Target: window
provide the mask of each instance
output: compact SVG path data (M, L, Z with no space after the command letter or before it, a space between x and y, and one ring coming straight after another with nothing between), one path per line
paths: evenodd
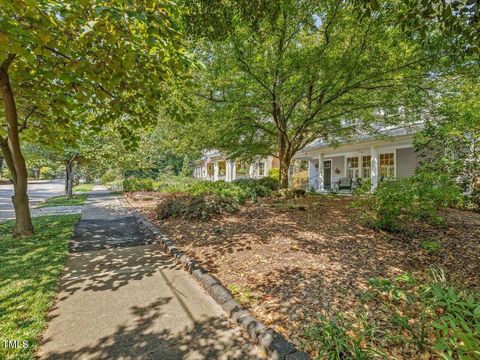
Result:
M245 162L236 162L236 172L237 176L246 175L248 174L248 170L247 165Z
M208 175L213 175L214 173L214 165L213 163L209 163L208 165L208 169L207 171Z
M381 177L390 178L394 178L395 176L395 160L394 153L387 153L385 154L380 154L380 175Z
M226 163L224 162L220 162L218 163L219 171L219 176L225 176L226 174Z
M259 162L258 165L258 176L264 176L265 174L265 162Z
M369 155L365 156L362 156L362 178L370 178L371 176L371 156Z
M359 178L359 158L357 157L350 157L348 158L347 159L347 177L352 178L350 179L355 179Z

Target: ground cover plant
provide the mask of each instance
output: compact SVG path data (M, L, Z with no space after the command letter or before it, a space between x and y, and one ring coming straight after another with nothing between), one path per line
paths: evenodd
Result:
M15 359L33 359L38 345L38 341L46 324L46 313L51 306L58 287L59 278L67 257L67 244L72 234L73 227L79 219L79 215L63 215L61 216L49 216L34 218L33 220L36 231L35 235L24 237L21 242L11 236L11 231L15 222L10 221L0 224L0 332L2 339L21 340L19 349L10 349L0 348L0 358ZM25 340L29 346L24 349L22 345Z

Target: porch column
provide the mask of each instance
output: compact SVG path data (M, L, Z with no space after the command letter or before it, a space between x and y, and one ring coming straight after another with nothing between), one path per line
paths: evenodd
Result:
M236 161L232 161L232 176L231 180L234 181L236 178Z
M250 164L249 169L249 176L250 178L254 178L255 172L255 166L254 164Z
M378 151L376 147L372 146L371 149L371 190L373 191L378 187L379 173L379 156Z
M314 186L315 168L314 159L309 159L308 162L308 188L312 188Z
M216 181L218 180L219 172L219 166L218 161L215 161L214 164L214 179L212 180Z
M226 160L226 172L225 181L229 182L232 181L232 162L230 160Z
M319 185L318 190L319 192L323 192L325 190L324 185L324 154L322 153L320 153L318 158L319 162Z

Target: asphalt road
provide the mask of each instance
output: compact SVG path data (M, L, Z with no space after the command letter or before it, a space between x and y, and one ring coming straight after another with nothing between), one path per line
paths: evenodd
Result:
M62 195L64 192L64 180L61 179L57 180L33 181L28 183L28 191L31 208L50 197ZM0 221L6 219L14 218L14 211L11 197L13 194L13 184L2 184L0 187Z

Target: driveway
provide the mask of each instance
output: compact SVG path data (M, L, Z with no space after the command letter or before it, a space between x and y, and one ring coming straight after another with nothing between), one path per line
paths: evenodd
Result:
M63 195L64 191L64 181L62 178L57 180L49 180L31 181L28 185L28 191L31 208L50 197ZM0 187L0 221L14 218L14 211L11 198L13 194L13 184L2 184Z

